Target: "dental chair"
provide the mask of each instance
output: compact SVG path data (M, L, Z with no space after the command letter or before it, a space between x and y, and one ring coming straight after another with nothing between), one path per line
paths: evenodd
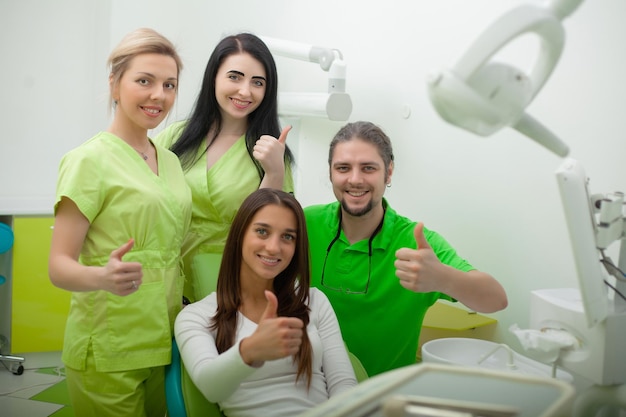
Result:
M165 373L165 382L168 417L225 417L217 404L208 401L195 385L189 376L182 362L175 339L172 339L172 360L170 365L166 366ZM217 280L221 259L221 254L212 254L208 253L196 255L192 263L192 277L203 277L202 280L195 280L194 284L196 300L200 300L215 290L217 285ZM348 352L358 383L368 378L366 370L356 356Z

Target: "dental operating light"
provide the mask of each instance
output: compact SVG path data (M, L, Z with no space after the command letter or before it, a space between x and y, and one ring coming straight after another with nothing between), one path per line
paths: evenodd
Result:
M599 410L612 412L626 407L626 363L623 358L626 341L626 223L624 193L589 194L588 179L581 164L576 159L566 158L557 170L556 175L575 261L579 288L546 289L531 291L530 325L537 330L555 329L568 332L576 338L578 346L559 350L554 363L585 377L595 385L583 391L576 400L574 417L586 417ZM442 118L452 124L481 136L488 136L507 126L514 128L559 156L566 157L569 153L569 147L534 118L524 111L547 81L559 59L564 46L564 31L561 21L577 9L583 0L554 0L535 5L522 5L505 14L478 37L454 67L431 74L427 81L431 102ZM526 72L512 65L496 62L491 58L509 43L524 34L535 34L540 41L539 53L530 72ZM619 243L619 263L615 266L603 251L615 242ZM608 281L609 274L616 278L614 286ZM612 301L607 287L614 291Z
M347 121L352 111L352 102L349 94L345 93L346 81L346 64L340 51L336 49L326 48L290 41L260 36L273 54L284 57L318 64L323 71L328 72L328 93L302 92L279 92L278 103L278 111L280 116L291 116L300 117L304 116L323 117L335 121Z
M550 76L560 57L564 46L564 31L561 21L578 7L582 0L569 1L556 1L542 5L523 4L503 15L482 33L452 68L438 71L430 75L427 81L431 102L442 118L452 124L481 136L488 136L509 125L561 157L568 156L569 147L549 130L525 111ZM528 72L511 65L491 60L494 56L513 41L526 34L534 34L539 38L540 47L533 68Z

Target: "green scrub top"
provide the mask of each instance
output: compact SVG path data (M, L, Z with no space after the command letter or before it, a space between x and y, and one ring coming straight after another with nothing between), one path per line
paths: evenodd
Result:
M248 154L244 136L241 136L211 168L207 171L206 155L202 155L204 149L200 148L194 165L185 172L185 178L191 190L193 203L191 225L183 245L183 254L185 274L190 282L184 294L192 301L199 300L205 296L193 282L199 278L193 276L191 266L193 258L198 253L222 253L231 224L243 200L260 186L260 179L255 165ZM179 137L187 122L178 122L169 126L156 137L155 141L168 149ZM284 191L293 193L294 189L291 167L287 165L285 169Z
M170 362L174 319L181 308L183 281L180 249L189 225L191 214L191 195L177 157L167 149L156 146L159 175L155 175L138 153L123 140L107 132L101 132L82 145L66 154L61 161L58 178L55 211L62 197L70 198L91 223L79 257L80 264L92 266L106 266L111 252L132 238L136 241L131 251L124 256L124 261L141 262L143 271L142 283L137 291L127 296L121 297L106 291L73 292L66 328L62 359L66 365L78 370L84 370L88 347L92 345L97 370L103 372L120 371L165 365Z

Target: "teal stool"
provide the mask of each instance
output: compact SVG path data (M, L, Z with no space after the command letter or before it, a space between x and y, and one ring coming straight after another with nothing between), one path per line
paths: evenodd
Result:
M11 228L7 224L0 222L0 254L8 251L13 246L14 238L13 232Z
M12 229L7 224L0 222L0 255L10 250L14 242L14 235ZM23 363L25 359L22 357L14 356L7 354L6 355L0 350L0 362L7 362L8 364L7 368L15 375L21 375L24 370ZM0 286L6 283L6 278L0 274ZM5 340L5 338L0 334L0 339Z

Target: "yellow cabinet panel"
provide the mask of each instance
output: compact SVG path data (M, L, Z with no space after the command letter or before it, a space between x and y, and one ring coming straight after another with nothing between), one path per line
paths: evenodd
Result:
M30 352L45 352L62 350L65 325L69 309L71 293L53 286L48 277L48 261L53 221L52 217L39 218L29 217L15 217L13 225L14 236L13 257L12 326L12 351L21 353Z

